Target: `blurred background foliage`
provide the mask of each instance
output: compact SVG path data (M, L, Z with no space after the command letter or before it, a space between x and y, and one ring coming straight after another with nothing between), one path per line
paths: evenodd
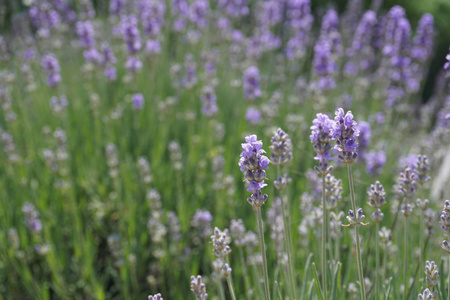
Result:
M411 23L412 28L416 27L421 16L425 13L429 13L434 16L437 35L436 34L435 52L430 67L428 76L423 93L423 98L425 102L432 93L436 76L441 69L450 44L450 34L445 34L450 27L450 0L372 0L356 0L362 2L362 9L365 10L371 9L374 5L381 5L380 10L386 11L395 5L400 5L405 9L407 16ZM12 16L21 11L24 12L29 4L32 0L0 0L0 32L4 34L11 30L13 22ZM312 11L323 15L328 8L333 7L338 10L339 14L344 13L348 6L354 5L356 1L348 0L340 0L336 1L324 0L312 0L311 5ZM93 0L96 11L100 14L107 15L109 1L105 0ZM77 8L77 1L71 0L67 0L70 2ZM316 17L315 27L321 25L316 21L321 19ZM252 0L253 3L262 0Z

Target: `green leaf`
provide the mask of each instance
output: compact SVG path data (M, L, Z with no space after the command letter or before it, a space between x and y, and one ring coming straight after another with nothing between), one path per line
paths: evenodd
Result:
M312 263L314 274L314 278L317 291L317 292L319 299L319 300L323 300L323 295L322 291L320 287L319 281L317 277L317 271L315 265L315 263Z

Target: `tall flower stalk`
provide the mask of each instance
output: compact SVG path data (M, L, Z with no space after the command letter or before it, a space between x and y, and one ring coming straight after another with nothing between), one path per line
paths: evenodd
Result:
M361 207L357 210L355 201L353 181L351 169L351 164L357 159L358 144L355 138L359 136L359 130L357 127L357 122L353 120L353 116L350 110L344 115L344 109L340 108L335 111L335 120L333 128L333 136L336 140L336 144L334 148L339 151L338 158L341 162L347 165L347 170L349 182L352 209L348 211L350 215L346 218L350 221L348 226L355 226L355 233L356 251L358 271L360 286L361 299L366 300L366 296L364 282L359 235L359 225L366 225L361 222L365 219Z
M450 202L449 200L445 200L444 204L444 208L441 214L440 218L441 228L446 236L450 236ZM441 245L442 249L443 249L449 254L448 259L449 268L448 271L448 284L449 290L447 293L448 297L448 300L450 300L450 245L447 240L444 239Z
M228 228L223 231L216 227L214 230L214 233L211 237L213 245L213 253L217 256L219 260L216 260L216 264L220 266L221 261L222 262L221 271L221 275L226 278L229 289L230 294L233 300L237 300L234 291L233 283L231 278L231 274L232 270L228 263L228 256L231 251L229 244L232 241L228 234Z
M424 254L424 230L425 232L424 225L424 214L429 205L428 200L425 199L425 186L426 182L430 181L431 177L429 176L430 172L430 166L428 158L426 155L418 155L415 165L416 175L417 173L417 181L421 188L422 197L423 201L419 199L417 201L417 206L421 209L420 214L420 242L419 246L420 252L420 269L423 269Z
M282 211L284 227L284 239L285 247L287 252L288 264L289 290L290 288L291 298L296 299L295 279L293 269L294 264L293 260L292 249L290 224L288 215L290 206L287 195L283 191L286 186L288 186L291 180L287 174L283 177L281 174L281 166L284 166L292 160L292 145L289 137L280 127L275 131L271 141L271 146L268 146L272 152L270 156L270 160L273 165L277 166L277 179L274 183L281 197Z
M319 161L319 166L314 167L316 171L322 178L322 207L323 211L322 216L322 243L321 247L322 269L322 286L324 299L328 299L327 270L326 246L327 240L327 224L328 220L327 213L325 182L325 177L332 169L332 167L328 165L328 161L331 160L331 156L330 151L332 147L331 143L333 128L333 122L327 115L319 113L313 121L313 126L311 126L311 133L310 138L312 143L314 143L314 150L317 154L314 159Z
M379 252L379 239L377 235L379 231L379 223L383 220L384 215L381 211L381 207L385 204L385 191L382 184L378 181L371 185L367 192L369 199L369 205L377 210L371 215L372 220L376 223L376 234L375 238L376 242L376 262L375 285L375 299L379 299L379 267L380 263Z
M263 223L261 213L261 207L268 198L267 194L262 194L261 189L267 185L264 182L266 175L264 169L268 170L269 159L263 155L265 152L262 148L263 144L262 141L258 141L256 135L252 135L245 138L246 143L242 143L243 150L240 155L240 159L239 163L240 169L244 174L244 179L248 184L248 191L252 192L252 194L247 200L249 204L253 206L256 211L259 235L259 241L261 253L263 261L264 285L265 289L265 299L270 300L270 296L268 276L266 253L264 238Z

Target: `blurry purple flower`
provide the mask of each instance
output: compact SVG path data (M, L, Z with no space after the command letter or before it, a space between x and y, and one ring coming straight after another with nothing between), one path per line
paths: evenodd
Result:
M109 67L104 70L104 74L110 82L111 81L115 81L117 76L116 75L116 68L114 67Z
M36 209L34 205L28 202L26 202L22 207L22 212L24 213L25 217L25 221L28 227L32 234L39 234L42 230L42 224L40 220L39 219L39 213Z
M129 55L134 55L140 50L142 46L140 38L140 34L138 26L138 21L135 15L130 15L128 16L122 16L120 26L121 26L122 36L125 43L127 47L127 51Z
M135 73L139 72L142 68L142 62L137 57L131 56L131 58L130 56L126 62L126 67L130 72Z
M366 167L366 171L370 176L375 177L379 176L386 162L386 156L384 151L380 150L381 151L371 151L367 153L365 157Z
M248 107L245 117L248 122L253 125L260 123L262 116L261 112L258 108L254 107Z
M137 110L142 110L144 105L144 98L142 94L141 93L137 93L137 94L132 95L132 105L133 109L139 111Z
M161 51L161 46L160 41L156 40L149 39L146 43L146 52L152 54L159 54Z
M194 228L198 230L199 236L202 238L209 238L212 232L211 225L213 218L210 212L206 210L197 210L195 214L191 220L191 224Z
M447 61L444 65L444 69L446 70L450 69L450 53L446 55L446 59Z
M86 21L80 21L76 23L76 32L79 38L81 46L84 48L89 49L95 47L94 29L93 28L92 23L88 20Z
M358 155L360 160L365 160L366 151L368 146L370 145L371 133L371 129L370 124L364 121L360 121L357 126L360 132L359 136L358 137L359 150Z
M311 143L314 143L314 150L317 154L315 159L319 161L320 170L325 173L324 174L329 172L328 167L328 161L332 160L330 152L329 152L332 147L331 143L334 123L327 115L321 113L317 113L316 118L312 121L313 125L309 128L311 129L311 133L310 137Z
M110 2L109 11L111 15L121 15L123 12L126 0L111 0Z
M260 83L259 84L260 78L259 71L257 67L255 66L250 66L245 70L243 78L243 84L245 95L248 100L254 100L260 97L261 96Z
M207 23L207 19L209 12L210 8L209 7L209 1L205 0L196 0L190 5L189 10L189 18L192 23L196 24L199 28L203 28L206 27Z
M41 60L41 64L44 70L47 74L48 75L47 80L47 84L51 87L53 88L57 86L61 80L60 71L60 67L57 58L52 54L47 54L43 56Z
M249 14L248 0L219 0L219 8L223 11L230 17L234 18L238 18Z
M413 46L411 50L411 56L412 58L422 62L426 61L430 56L432 52L433 48L434 36L434 19L431 14L425 13L422 17L419 22L413 42Z
M217 114L218 108L216 102L217 98L215 94L214 89L212 86L208 85L203 88L201 98L203 105L201 110L202 114L208 117L213 117Z
M323 41L319 41L314 47L314 51L315 53L313 61L314 69L314 73L316 77L316 81L317 85L320 90L330 90L335 88L335 81L333 75L337 69L337 65L333 59L331 49L329 43Z

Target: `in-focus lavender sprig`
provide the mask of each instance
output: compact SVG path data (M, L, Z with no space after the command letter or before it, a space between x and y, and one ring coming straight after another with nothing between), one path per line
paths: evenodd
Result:
M161 294L160 293L153 295L149 295L148 298L148 300L164 300Z
M264 181L266 177L266 173L264 169L268 170L269 159L263 155L265 152L262 148L262 142L257 140L257 135L253 135L245 137L246 143L241 144L244 151L242 151L240 155L241 157L239 162L240 170L244 172L244 178L248 185L247 191L252 191L252 196L247 200L253 207L261 207L267 199L268 195L262 195L261 189L267 185Z
M344 110L340 108L335 111L335 122L333 126L333 138L336 139L336 144L333 148L339 151L338 157L341 162L346 164L350 164L354 162L358 155L358 144L356 139L359 135L360 131L357 126L357 122L353 120L353 116L350 110L344 114Z
M265 300L270 300L270 295L268 275L266 254L264 238L263 222L261 212L261 207L268 198L267 194L262 194L261 189L266 185L264 182L266 175L264 169L268 170L269 159L263 155L265 152L262 148L263 144L262 141L258 141L256 135L252 135L245 138L246 143L241 144L244 151L241 152L239 164L241 172L244 172L244 180L248 183L248 187L247 191L251 191L252 195L247 200L253 207L257 215L258 228L259 234L259 241L263 265L265 296Z
M197 277L193 276L191 276L191 291L193 291L197 300L203 300L207 299L208 295L206 292L206 286L203 282L202 278L199 274Z
M317 172L323 176L329 173L332 169L332 167L328 165L328 161L332 160L330 151L332 148L331 142L333 138L333 121L325 114L320 113L316 114L317 118L313 120L313 125L310 127L311 131L310 140L311 138L311 143L314 143L314 150L317 154L314 159L319 160L319 167L315 168Z

